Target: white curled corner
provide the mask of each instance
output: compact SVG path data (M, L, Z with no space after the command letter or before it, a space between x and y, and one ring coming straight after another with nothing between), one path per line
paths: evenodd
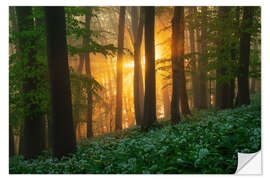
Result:
M235 173L235 174L248 175L248 174L253 175L258 175L262 174L261 161L261 151L259 151L255 153L238 153L238 164L237 169Z

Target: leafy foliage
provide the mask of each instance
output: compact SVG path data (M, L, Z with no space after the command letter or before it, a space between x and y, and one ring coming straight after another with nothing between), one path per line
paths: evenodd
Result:
M71 93L73 101L72 103L73 115L74 115L73 120L76 123L84 121L87 121L80 118L80 113L86 113L86 112L89 107L88 103L87 102L87 94L91 93L93 97L94 102L93 100L92 106L94 107L95 104L103 100L99 95L99 91L103 90L103 88L93 77L89 77L88 75L76 73L71 67L70 70L70 75L71 89Z
M28 102L32 101L32 103L38 104L40 108L39 112L32 112L35 113L45 114L47 111L49 101L48 82L48 73L46 51L45 26L43 19L44 19L44 13L40 7L36 7L32 8L33 12L32 16L26 18L36 19L35 23L33 27L29 28L31 30L21 30L19 31L14 7L10 7L11 14L10 19L11 27L9 32L10 50L11 52L9 58L9 108L10 122L13 127L18 128L23 122L24 113L28 112L23 110L29 107L24 103L24 99L28 99ZM36 89L31 90L31 92L27 94L23 93L23 86L24 82L28 79L32 79L35 78L37 86ZM35 63L31 67L27 66L30 60L29 61L28 53L34 49L36 50ZM23 39L24 43L20 45L19 43L19 39ZM30 46L32 40L34 43L35 47Z
M138 127L134 127L128 130L105 135L98 137L94 139L81 142L77 152L61 160L52 159L48 153L33 160L25 160L21 157L14 157L10 159L10 173L14 174L27 173L47 173L51 174L58 173L87 173L96 174L100 173L109 174L139 174L160 173L164 174L189 173L234 173L237 167L237 152L250 153L260 150L261 146L261 108L260 97L258 94L254 99L251 105L222 111L211 110L198 112L191 118L178 125L174 126L169 125L158 129L153 129L148 132L141 132Z
M68 49L71 55L79 54L87 52L90 52L94 54L99 53L103 54L105 56L111 55L111 56L115 54L118 49L111 44L102 45L97 41L99 38L103 38L102 34L103 33L99 31L95 31L90 28L90 29L85 28L85 24L86 24L83 18L87 14L89 14L91 18L97 18L97 13L102 10L98 7L65 7L66 19L67 30L67 34L71 40L69 44L68 45ZM83 37L88 42L90 43L88 44L83 47L81 42Z

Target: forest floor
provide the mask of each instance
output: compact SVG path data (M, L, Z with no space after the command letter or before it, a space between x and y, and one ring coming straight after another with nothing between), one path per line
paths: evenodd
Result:
M237 152L248 153L256 152L261 149L261 106L260 95L256 95L252 99L251 105L237 108L219 111L212 109L204 111L193 112L193 116L189 118L184 118L180 124L173 126L169 125L168 121L161 121L161 126L154 128L148 132L141 132L139 127L134 127L120 132L112 133L96 137L90 140L84 140L79 143L77 152L71 155L71 157L60 160L53 159L48 151L38 158L31 160L25 160L20 156L10 158L9 168L10 174L53 174L57 173L76 174L179 174L195 174L208 173L212 174L235 173L237 166Z

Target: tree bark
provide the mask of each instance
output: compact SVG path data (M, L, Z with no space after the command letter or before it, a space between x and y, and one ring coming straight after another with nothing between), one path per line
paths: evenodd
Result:
M204 26L202 26L201 37L200 36L201 50L201 54L202 54L198 64L199 65L198 70L199 68L199 89L199 109L206 109L207 107L207 74L206 69L208 61L207 58L207 52L206 31L206 27ZM205 6L203 7L202 8L202 14L204 14L204 16L207 12L207 7ZM202 22L205 25L207 20L206 17L203 17Z
M180 122L180 111L175 109L178 108L179 104L179 100L176 100L180 98L180 102L181 110L184 115L188 115L192 113L190 112L189 108L188 101L186 89L186 83L184 67L184 12L184 7L175 7L174 14L174 16L172 20L172 46L171 44L172 52L172 62L173 84L171 109L171 113L172 123L176 124Z
M229 108L229 103L228 103L230 88L230 82L226 82L223 80L222 80L224 76L226 76L228 70L226 66L226 63L228 56L226 56L225 51L228 46L226 48L225 43L226 38L230 38L231 37L226 37L223 32L226 27L226 24L224 24L221 29L219 33L219 41L217 44L217 46L221 47L220 50L218 60L218 66L216 70L216 107L223 109ZM219 7L218 16L219 16L219 20L224 23L227 20L230 9L230 7Z
M192 85L193 103L193 107L195 108L199 108L199 92L198 81L199 83L198 77L198 73L196 64L197 62L197 56L193 55L192 57L191 70L192 72L191 77ZM196 52L195 47L195 33L193 28L189 26L189 30L190 38L189 37L190 43L190 47L191 53L195 53ZM192 14L196 13L195 12L195 7L190 7L189 9L189 13Z
M183 47L184 49L183 45L182 48L179 43L180 35L184 36L182 35L184 34L180 34L180 21L181 15L180 15L182 7L175 7L174 10L174 16L172 20L172 41L171 48L172 54L171 52L172 58L172 91L171 110L171 120L172 124L176 124L180 122L181 120L179 108L180 100L180 68L181 64L180 63L181 59L180 54L180 49L181 47L184 52Z
M45 7L46 26L47 38L47 52L49 72L50 91L51 97L52 128L52 133L53 138L52 147L53 157L61 158L69 153L76 152L76 143L74 130L73 126L72 115L72 111L71 94L69 74L68 60L68 56L66 38L66 33L65 16L64 7Z
M118 51L117 58L117 85L116 104L116 112L115 116L116 126L116 130L121 130L122 128L122 89L123 79L123 55L124 39L124 35L125 17L125 7L120 7L119 21L118 28L118 47L120 50Z
M135 40L134 47L134 106L136 122L136 125L141 125L141 123L143 116L144 95L143 78L142 74L141 57L141 48L143 29L143 14L141 9L140 12L140 18L138 22L138 8L140 7L132 7L132 23L133 35Z
M144 130L148 130L157 121L156 114L156 87L155 66L155 40L154 35L155 13L155 8L153 7L144 7L145 15L145 56L146 60L145 65L145 89L144 108L144 112L142 124L142 129Z
M93 136L92 119L92 113L93 109L92 108L92 104L93 100L91 91L88 91L87 94L87 101L88 105L87 116L87 138L89 138ZM92 77L91 72L90 54L91 53L87 50L85 53L85 63L86 73L90 78ZM86 7L86 12L87 10L85 17L85 28L89 30L90 30L91 13L91 9L90 7ZM84 37L84 47L87 47L89 43L89 37Z
M240 38L240 55L239 64L238 85L238 97L237 106L247 105L250 104L249 86L249 82L248 78L250 57L250 45L251 33L246 30L252 28L252 22L254 11L254 7L244 7L243 19L242 24Z
M24 157L28 159L29 158L34 158L38 156L41 152L43 148L41 144L42 134L42 126L43 116L40 112L40 102L33 102L31 95L35 92L38 87L39 80L36 75L32 77L28 75L32 73L27 71L28 68L33 69L38 69L37 61L36 57L37 51L35 48L36 38L25 35L19 37L19 49L28 52L23 54L21 50L21 55L25 62L23 66L25 70L26 76L23 82L23 92L25 95L23 100L25 105L24 112L24 128L23 135L24 139L22 148L23 148L22 152ZM34 30L34 24L32 12L32 7L16 7L16 11L18 20L18 26L19 32L30 32Z

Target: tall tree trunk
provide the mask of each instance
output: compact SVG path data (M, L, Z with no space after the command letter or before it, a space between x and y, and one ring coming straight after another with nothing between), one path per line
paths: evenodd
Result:
M250 44L251 34L246 30L252 28L252 22L254 11L254 7L244 7L243 19L241 28L240 41L240 55L239 64L238 85L238 97L237 106L246 105L250 104L249 87L248 73L249 73L250 52Z
M139 7L132 7L132 23L133 35L135 40L134 47L134 106L136 122L137 125L141 125L141 123L143 116L143 111L144 95L143 78L142 74L141 57L141 48L143 29L143 14L141 9L140 12L140 18L138 22L138 12Z
M198 65L199 73L199 109L206 109L207 107L207 74L206 69L208 61L207 58L207 50L206 33L206 28L204 25L202 28L200 40L201 47L201 51L202 55L200 59L199 60L199 67ZM204 14L204 16L207 12L207 7L205 6L203 7L202 8L202 14ZM204 24L206 24L207 18L207 17L203 17L202 22Z
M172 58L172 90L171 111L171 120L172 124L176 124L180 122L181 118L180 119L179 105L179 101L181 98L181 109L184 114L184 110L185 111L189 111L189 109L184 107L183 104L188 102L186 97L185 99L186 93L185 81L184 66L184 57L183 59L184 51L184 16L184 7L175 7L174 10L174 16L172 20L172 41L171 48L172 54L171 52Z
M176 124L180 122L181 121L179 108L180 102L180 68L181 64L180 63L181 59L180 54L180 48L182 49L182 53L184 51L184 47L183 46L181 47L179 43L180 36L182 35L183 41L183 34L180 34L180 25L181 11L183 7L175 7L174 10L174 16L172 20L172 40L171 44L172 68L172 90L171 109L171 120L172 124Z
M233 108L234 104L233 101L234 103L235 91L235 77L234 77L230 80L229 85L228 97L227 100L228 108ZM231 46L232 46L231 49L231 58L233 61L237 61L236 56L237 50L236 43L232 43ZM236 34L235 36L237 36Z
M179 8L178 6L177 9L178 9L176 13L178 14L179 22L178 20L176 21L180 23L178 24L176 24L176 32L179 34L176 34L176 46L177 44L176 50L177 52L176 57L178 62L179 60L179 72L180 78L179 76L180 88L180 98L181 110L183 114L183 115L187 115L191 114L190 110L189 109L186 84L186 79L184 61L184 41L185 37L184 32L185 32L184 13L184 7Z
M240 16L240 7L236 7L235 22L234 22L236 27L238 27L236 31L237 32L232 33L232 37L233 35L236 40L237 38L237 41L233 41L231 44L231 59L236 62L237 62L237 44L239 44L239 36L238 31L240 27L239 28ZM229 88L227 102L228 108L232 108L234 107L235 89L235 81L236 77L232 77L229 83Z
M87 116L87 138L91 137L93 136L92 119L92 95L91 91L88 91L87 94L87 101L88 105ZM85 66L87 75L91 78L92 77L91 72L90 54L90 52L88 51L86 51L85 56ZM90 30L91 13L91 9L90 7L86 7L86 12L87 10L85 17L85 28L89 30ZM86 47L89 43L89 37L84 37L83 43L84 42L83 46Z
M14 138L13 131L10 121L9 123L9 157L14 156L15 154L15 149ZM16 31L14 32L18 32L18 30L16 16L16 12L15 7L11 7L9 8L10 12L10 16L12 17L11 22L12 28ZM15 49L16 46L13 48L11 48L16 51L17 51L18 54L18 52L16 48ZM18 40L17 42L14 43L17 44L18 44ZM15 53L14 51L12 52Z
M39 68L36 57L37 51L35 48L36 41L34 37L20 36L18 44L20 50L28 50L27 53L21 54L23 59L26 61L23 66L24 69L28 76L24 79L23 86L23 93L25 94L24 99L24 131L23 133L24 139L23 151L22 151L25 158L32 158L36 157L40 154L43 149L41 144L42 134L42 126L43 116L40 112L40 102L34 102L30 99L33 97L29 95L34 93L38 87L39 80L36 76L32 77L28 75L32 73L27 71L28 68L33 69L37 69ZM18 26L19 32L30 32L34 30L34 25L32 13L32 7L16 7L16 11L18 20Z
M65 16L64 7L45 7L46 26L47 38L47 50L49 73L50 90L51 98L52 127L53 139L52 146L53 156L58 158L62 158L63 156L76 151L76 144L75 135L73 127L72 114L71 92L70 85L69 73L68 60L68 56L66 40L66 33Z
M197 56L193 55L192 58L191 68L192 73L191 77L192 85L193 103L193 107L195 108L199 108L199 89L198 85L199 79L198 81L197 65L196 67L197 60ZM190 43L190 47L191 53L195 53L196 52L195 47L195 35L194 28L190 26L189 25L189 29L190 39L189 37ZM189 13L192 14L196 13L195 12L195 7L190 7L189 9Z
M228 104L229 93L227 92L230 92L230 82L225 82L223 77L226 76L228 70L226 67L226 63L228 56L226 56L225 52L228 47L225 46L225 42L226 38L231 38L224 35L224 32L223 32L226 27L226 24L224 24L221 29L219 33L220 38L218 44L217 42L217 46L221 47L220 49L218 62L218 66L216 70L216 107L218 107L222 109L225 109L229 107ZM229 14L230 8L231 7L219 7L218 15L221 22L226 22Z
M256 83L257 85L256 79L257 78L253 77L251 79L251 85L250 92L251 94L256 93ZM256 53L260 53L259 52L259 44L256 40L256 42L254 46L254 50ZM252 68L254 69L252 70L255 70L256 72L257 68L256 66ZM259 54L257 54L257 57L255 57L259 59L259 57L260 59Z
M146 60L145 65L145 86L144 107L144 114L142 124L142 129L145 130L149 129L157 120L156 113L156 87L155 66L155 40L154 36L155 14L155 8L153 7L144 7L145 13L145 56Z
M117 58L117 85L116 104L116 112L115 116L116 126L116 130L121 130L122 128L122 97L123 73L123 55L124 39L124 35L125 17L125 7L120 7L119 21L118 32L118 47L120 50L118 51Z

